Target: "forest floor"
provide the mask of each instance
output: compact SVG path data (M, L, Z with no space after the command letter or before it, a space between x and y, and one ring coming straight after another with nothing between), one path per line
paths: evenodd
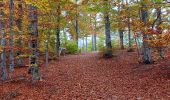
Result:
M153 64L147 65L139 64L137 60L136 54L137 53L133 52L119 51L118 56L111 59L103 59L99 57L97 53L90 53L75 55L70 55L63 57L58 61L51 61L49 65L48 71L45 71L45 69L42 69L43 81L39 81L34 83L32 83L27 80L19 80L3 83L5 84L0 84L0 100L60 100L170 100L170 56L167 56L164 60L160 60ZM16 68L15 74L21 75L23 74L28 77L26 68Z

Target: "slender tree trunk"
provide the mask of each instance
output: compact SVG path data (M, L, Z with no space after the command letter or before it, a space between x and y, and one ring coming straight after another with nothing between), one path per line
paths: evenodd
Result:
M95 50L94 45L94 34L92 34L92 51L95 51L94 48Z
M97 51L96 38L96 34L94 34L94 51Z
M151 56L151 51L149 46L147 42L145 41L143 41L143 61L145 64L149 64L153 63ZM141 10L141 19L142 21L146 26L147 22L148 12L146 10L146 5L143 4ZM143 32L143 40L146 40L150 37L148 35Z
M48 68L48 59L49 55L48 50L48 40L46 40L45 43L46 50L45 51L45 65L47 71Z
M120 48L123 49L124 49L123 37L123 33L124 31L123 30L119 30L120 42Z
M77 48L78 46L78 41L79 35L78 22L78 6L77 4L76 11L76 17L75 22L76 26L75 24L76 28L75 26L76 30L76 36ZM78 1L79 0L76 0L76 5Z
M86 38L86 52L88 52L88 44L87 35Z
M94 51L97 51L96 38L96 33L97 27L96 16L94 20L95 20L95 27L94 32L95 30L94 35Z
M9 41L10 47L10 59L9 57L10 62L9 66L11 73L14 69L14 48L13 50L14 46L13 37L14 33L13 28L14 16L13 18L14 12L14 5L13 0L10 0L9 5L9 12L10 10L9 15L9 23L10 27L9 25L10 29L10 37Z
M90 14L91 19L90 17L90 25L91 23L93 30L94 28L94 32L92 34L92 51L96 51L96 21L96 17L93 18ZM92 20L94 20L95 21L94 23L94 27L93 29L93 24Z
M92 51L94 51L94 34L93 32L91 37L92 43ZM93 28L92 17L91 13L90 15L90 24L91 28Z
M96 34L92 34L92 51L96 51Z
M111 42L110 29L110 21L109 16L107 11L105 14L104 20L105 18L105 29L106 41L105 39L106 47L107 49L111 49L112 47Z
M131 30L130 17L130 8L128 8L128 13L129 11L128 16L128 37L129 45L128 45L130 49L132 45L131 40Z
M61 56L60 55L59 53L60 51L60 16L61 12L60 9L60 5L58 5L57 12L57 22L56 35L56 49L57 57Z
M0 45L3 47L1 51L0 52L0 62L1 60L0 65L0 77L2 77L2 80L6 80L7 79L7 75L6 60L6 52L4 46L6 46L6 41L5 37L6 35L4 30L5 26L5 23L3 19L4 17L3 6L4 8L3 3L0 3L0 8L3 8L1 9L0 10L0 31L1 29L0 34L1 38L0 39Z
M28 8L28 12L29 26L29 30L28 30L30 37L29 43L29 47L31 51L31 55L29 57L29 64L30 66L28 71L30 71L27 73L32 74L32 80L36 80L40 78L39 70L38 65L38 40L37 42L38 34L38 25L37 27L38 23L38 18L37 11L37 7L35 7L31 5L29 5Z
M64 35L64 47L66 47L67 37L67 35L65 29L63 29Z
M108 4L109 4L108 0L106 0L104 1L105 5L105 8L106 6L104 14L105 29L105 37L106 35L105 41L106 47L106 51L103 56L106 58L111 58L113 56L112 53L111 37L110 32L110 22L109 13L109 9Z
M84 34L82 38L83 40L83 45L82 49L84 50L81 51L85 52L84 46L85 46L84 38Z
M79 37L79 32L78 32L78 20L76 16L76 42L78 47L78 37ZM77 15L76 15L77 16Z
M18 19L16 21L19 32L18 33L19 38L18 43L18 45L17 45L19 48L22 48L22 40L21 35L22 37L22 30L23 32L22 27L22 21L23 15L22 17L23 13L22 0L19 0L18 9ZM18 58L20 59L17 59L17 66L23 66L23 62L22 58ZM20 56L21 54L21 50L19 49L17 52L17 56Z
M123 34L124 32L125 31L119 28L118 33L119 31L120 43L120 48L123 49L124 49L124 44L123 37L124 35ZM118 6L118 12L120 16L121 5ZM121 20L119 18L119 24L121 24ZM123 0L121 1L124 2ZM123 4L123 3L122 2L122 4Z
M105 6L106 7L105 10L104 15L105 29L106 40L105 41L106 47L107 49L111 49L112 47L111 42L110 29L110 22L109 13L108 0L104 0Z
M158 25L157 23L158 28L159 26L162 22L161 12L162 14L161 9L161 7L160 7L156 9L157 11ZM160 58L164 58L164 52L162 47L158 47L158 50ZM159 29L159 34L162 34L162 29Z

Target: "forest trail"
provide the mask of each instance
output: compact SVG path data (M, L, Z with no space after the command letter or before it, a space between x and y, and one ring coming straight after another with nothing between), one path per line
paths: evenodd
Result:
M97 53L88 53L76 55L70 55L63 57L58 61L50 61L48 72L42 71L43 76L44 80L39 82L33 85L27 82L20 82L19 87L18 82L12 83L4 84L1 89L3 89L4 93L2 96L10 91L14 91L17 87L20 89L16 90L19 95L13 99L20 100L26 100L30 99L35 100L159 100L170 100L170 67L161 67L170 65L164 62L170 62L168 59L151 65L144 65L138 64L136 54L137 53L133 52L129 53L125 51L119 51L118 56L111 59L103 59L99 57Z

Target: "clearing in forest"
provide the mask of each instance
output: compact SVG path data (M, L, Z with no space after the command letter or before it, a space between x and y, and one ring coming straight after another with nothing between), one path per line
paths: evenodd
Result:
M170 98L170 67L168 67L169 57L167 57L163 60L154 64L148 65L137 64L136 54L135 52L131 53L128 53L124 51L120 51L117 57L110 59L104 59L99 57L97 53L90 53L75 55L71 55L63 57L58 61L51 61L49 66L48 71L42 70L41 72L43 76L43 81L40 81L33 84L25 80L21 80L7 83L0 85L0 91L4 91L0 93L1 99L9 99L14 98L14 100L74 100L132 100L169 100ZM20 73L26 73L26 68L20 68L16 70L15 74Z

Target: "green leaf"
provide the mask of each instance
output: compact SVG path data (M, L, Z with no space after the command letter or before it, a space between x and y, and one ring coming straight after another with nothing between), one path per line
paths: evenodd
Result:
M154 0L156 4L157 3L161 3L163 1L161 0Z

